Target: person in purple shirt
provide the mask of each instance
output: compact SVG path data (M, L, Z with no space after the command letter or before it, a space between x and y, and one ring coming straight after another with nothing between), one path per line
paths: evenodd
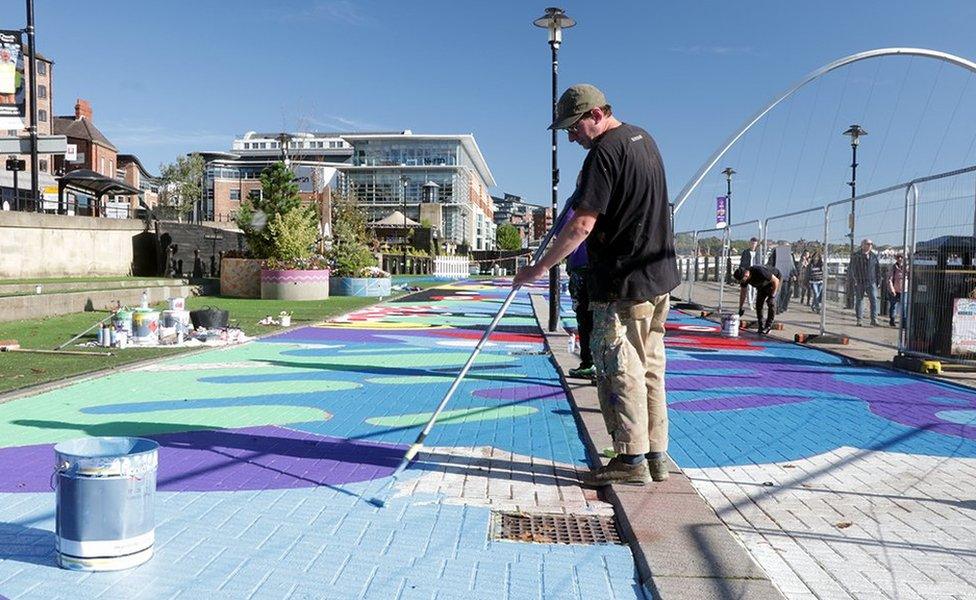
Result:
M596 376L590 346L591 333L593 328L593 319L589 304L589 297L586 286L588 258L585 240L567 258L567 269L569 276L569 291L577 322L577 332L579 336L581 362L579 367L567 371L570 377L593 380ZM572 219L574 212L570 207L557 226L557 233ZM570 206L574 200L573 196L569 200Z

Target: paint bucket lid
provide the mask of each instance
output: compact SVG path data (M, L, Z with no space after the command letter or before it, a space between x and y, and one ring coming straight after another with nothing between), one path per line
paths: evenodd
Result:
M96 477L119 476L139 476L156 469L159 444L153 440L135 437L86 437L61 442L55 445L56 468L59 473L69 476Z

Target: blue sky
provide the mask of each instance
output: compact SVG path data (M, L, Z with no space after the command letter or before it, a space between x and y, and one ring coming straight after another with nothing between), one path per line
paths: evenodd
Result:
M78 96L92 101L95 122L123 152L138 154L150 169L191 150L228 149L234 136L249 130L410 130L427 133L474 133L498 183L495 193L508 191L541 205L549 200L549 53L544 31L531 25L547 4L516 1L481 3L450 1L197 1L68 3L37 0L38 49L55 61L55 113L69 115ZM645 127L658 139L674 196L711 152L743 121L771 97L808 72L836 58L862 50L887 46L922 46L976 59L976 39L972 34L976 4L970 1L888 2L562 2L579 24L564 34L559 88L582 80L602 87L621 119ZM861 191L976 161L976 82L958 68L903 58L876 60L827 77L778 110L722 162L737 169L735 220L801 208L845 195L850 149L840 132L857 120L871 132L861 149ZM678 227L709 222L715 193L725 188L722 175L712 174L678 217ZM584 153L561 138L562 198L567 197ZM7 2L3 28L22 24L21 3Z

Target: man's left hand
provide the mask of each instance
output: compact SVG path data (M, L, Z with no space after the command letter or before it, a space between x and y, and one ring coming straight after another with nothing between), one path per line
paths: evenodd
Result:
M538 264L534 264L519 270L513 280L513 287L518 287L526 284L531 283L545 275L546 271Z

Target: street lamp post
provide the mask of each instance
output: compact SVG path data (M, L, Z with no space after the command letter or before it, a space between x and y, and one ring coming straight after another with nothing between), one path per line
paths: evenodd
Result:
M727 167L721 172L726 176L727 184L726 209L726 219L727 227L730 227L732 222L731 218L732 214L731 208L732 202L732 176L737 173L731 167Z
M558 67L558 52L562 39L562 29L572 27L577 23L567 15L563 9L555 7L548 7L543 16L533 21L534 25L548 30L548 40L551 50L551 85L552 121L556 118ZM550 332L557 330L559 318L559 266L557 265L550 269L549 278L549 319L548 328ZM558 211L558 200L557 196L559 176L557 157L557 132L554 128L551 132L551 181L552 185L551 196L551 204L553 223L554 227Z
M731 282L731 273L730 250L731 238L732 212L731 208L732 204L732 177L736 172L730 167L726 167L722 172L726 177L727 184L726 207L726 214L725 241L723 245L723 249L725 256L725 264L723 267L726 271L725 279L727 284Z
M853 124L842 134L851 137L852 160L851 167L851 180L847 183L851 188L851 208L849 216L849 249L850 257L853 258L855 250L855 231L856 209L856 170L858 165L857 160L857 151L860 136L867 135L867 131L857 124ZM854 299L852 294L847 293L845 305L850 309L853 305ZM847 283L847 289L852 291L852 274L848 270Z
M409 178L405 175L401 175L400 179L402 186L401 202L402 206L403 226L402 253L402 273L406 274L407 260L407 227L406 204L406 199L407 189L409 182Z
M30 118L28 130L30 138L31 189L32 199L35 203L35 210L43 211L43 204L40 200L39 187L39 173L38 140L37 119L38 115L37 104L36 53L35 46L34 5L33 0L26 0L27 22L26 32L28 43L28 54L29 66L28 70L30 90L28 96L30 100L29 110Z

